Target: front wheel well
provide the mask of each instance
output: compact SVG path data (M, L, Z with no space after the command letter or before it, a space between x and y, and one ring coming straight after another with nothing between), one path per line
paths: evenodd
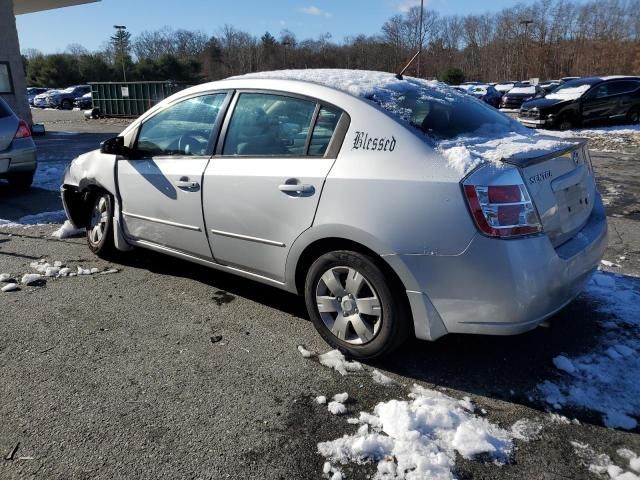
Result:
M65 202L70 219L75 226L79 228L87 227L89 223L90 213L92 206L91 200L99 192L108 192L104 189L96 185L91 184L86 186L81 190L74 188L67 187L63 194Z

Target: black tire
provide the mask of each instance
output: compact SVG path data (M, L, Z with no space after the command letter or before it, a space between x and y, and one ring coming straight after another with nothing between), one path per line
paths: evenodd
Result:
M73 108L73 104L70 100L66 99L63 99L61 103L61 108L64 110L70 110Z
M559 118L557 126L558 125L558 130L564 131L569 130L574 127L574 123L571 118L568 114L564 114Z
M635 107L629 111L627 115L627 118L630 124L636 124L640 123L640 107Z
M9 174L7 178L10 187L13 191L18 192L24 192L30 189L31 185L32 185L35 172L31 171L32 172L20 172Z
M115 252L115 248L113 230L113 199L111 195L104 191L100 191L93 194L88 197L90 203L89 210L89 221L86 230L87 243L91 251L100 257L104 258L108 258Z
M318 258L311 266L307 273L304 292L307 309L314 326L326 342L350 357L358 359L370 359L389 354L400 346L408 337L411 331L409 315L402 291L393 279L383 271L372 257L353 251L340 250L327 253ZM376 297L380 308L379 323L373 320L379 317L368 315L357 310L364 298L356 298L346 304L352 305L350 312L347 316L343 316L343 303L338 302L338 297L327 290L326 296L337 309L334 313L324 313L324 319L319 310L316 295L324 286L323 275L328 272L339 272L345 269L353 269L365 278L360 291L367 297ZM352 318L348 315L356 315L358 322L363 321L372 328L369 332L373 335L364 342L359 338L353 323L349 320L340 320L347 322L345 339L340 338L332 332L325 322L325 319ZM341 289L344 285L345 292L349 290L347 280L341 280ZM351 341L348 339L350 331ZM340 278L341 273L336 273Z

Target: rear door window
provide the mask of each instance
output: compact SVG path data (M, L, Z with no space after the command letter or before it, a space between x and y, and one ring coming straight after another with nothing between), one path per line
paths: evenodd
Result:
M309 146L308 154L311 156L322 156L324 155L333 136L334 132L342 113L340 110L334 108L323 106L319 111L318 115Z
M222 154L227 155L250 156L306 156L307 140L316 108L315 102L298 98L274 94L260 93L241 93L228 126Z
M630 93L638 89L640 83L636 81L628 80L626 81L619 81L613 82L609 84L609 95L614 95L621 94Z

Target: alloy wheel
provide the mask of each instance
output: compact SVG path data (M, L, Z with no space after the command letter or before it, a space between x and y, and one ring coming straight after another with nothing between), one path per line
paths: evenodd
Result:
M329 269L319 279L316 286L316 302L321 319L329 331L338 338L348 343L359 345L367 343L374 339L380 329L383 317L383 313L380 300L377 293L371 284L362 274L352 267L337 266Z
M101 196L96 201L92 210L88 235L90 242L95 245L99 244L105 234L107 228L109 217L107 199L105 196Z

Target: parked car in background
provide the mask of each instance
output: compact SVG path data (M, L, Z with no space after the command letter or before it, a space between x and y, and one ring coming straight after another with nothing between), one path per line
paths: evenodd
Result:
M535 98L543 97L545 94L544 90L537 85L529 85L531 84L521 82L517 84L510 90L506 94L502 96L499 107L500 109L511 110L518 110L521 106L523 102L531 100Z
M36 148L29 125L15 114L4 100L0 97L0 178L8 181L10 186L16 190L27 190L32 183L34 174L37 166Z
M26 97L28 102L30 106L34 106L34 100L36 96L47 92L51 90L50 88L40 87L28 87L26 93Z
M60 91L53 89L47 91L43 93L38 94L34 97L33 104L34 107L43 108L50 108L49 99L49 95Z
M540 88L542 88L545 92L546 95L555 89L563 83L565 83L560 80L549 80L539 84Z
M74 107L78 108L82 110L88 109L92 108L93 104L92 103L92 96L91 92L85 94L80 97L77 97L74 101Z
M530 127L558 128L564 130L591 123L621 120L636 124L640 122L640 77L609 76L611 77L585 77L570 81L563 84L544 98L538 99L524 103L520 110L518 120L523 124Z
M73 108L73 103L75 99L91 92L91 87L88 85L78 85L69 87L63 90L58 91L48 96L50 106L54 108L67 109L69 110Z
M468 90L469 94L481 100L495 108L498 108L502 96L493 86L489 85L477 85L479 86L474 86Z
M503 95L513 88L517 82L502 82L504 83L499 83L495 84L494 88L502 95Z
M158 104L98 149L72 160L61 186L64 208L73 225L86 228L89 249L100 255L137 246L174 256L303 295L314 326L329 344L356 358L371 358L389 353L411 335L430 341L449 333L517 334L534 328L577 296L600 262L607 243L607 225L585 142L540 138L498 111L444 85L374 71L312 70L264 72L200 85L181 91Z

